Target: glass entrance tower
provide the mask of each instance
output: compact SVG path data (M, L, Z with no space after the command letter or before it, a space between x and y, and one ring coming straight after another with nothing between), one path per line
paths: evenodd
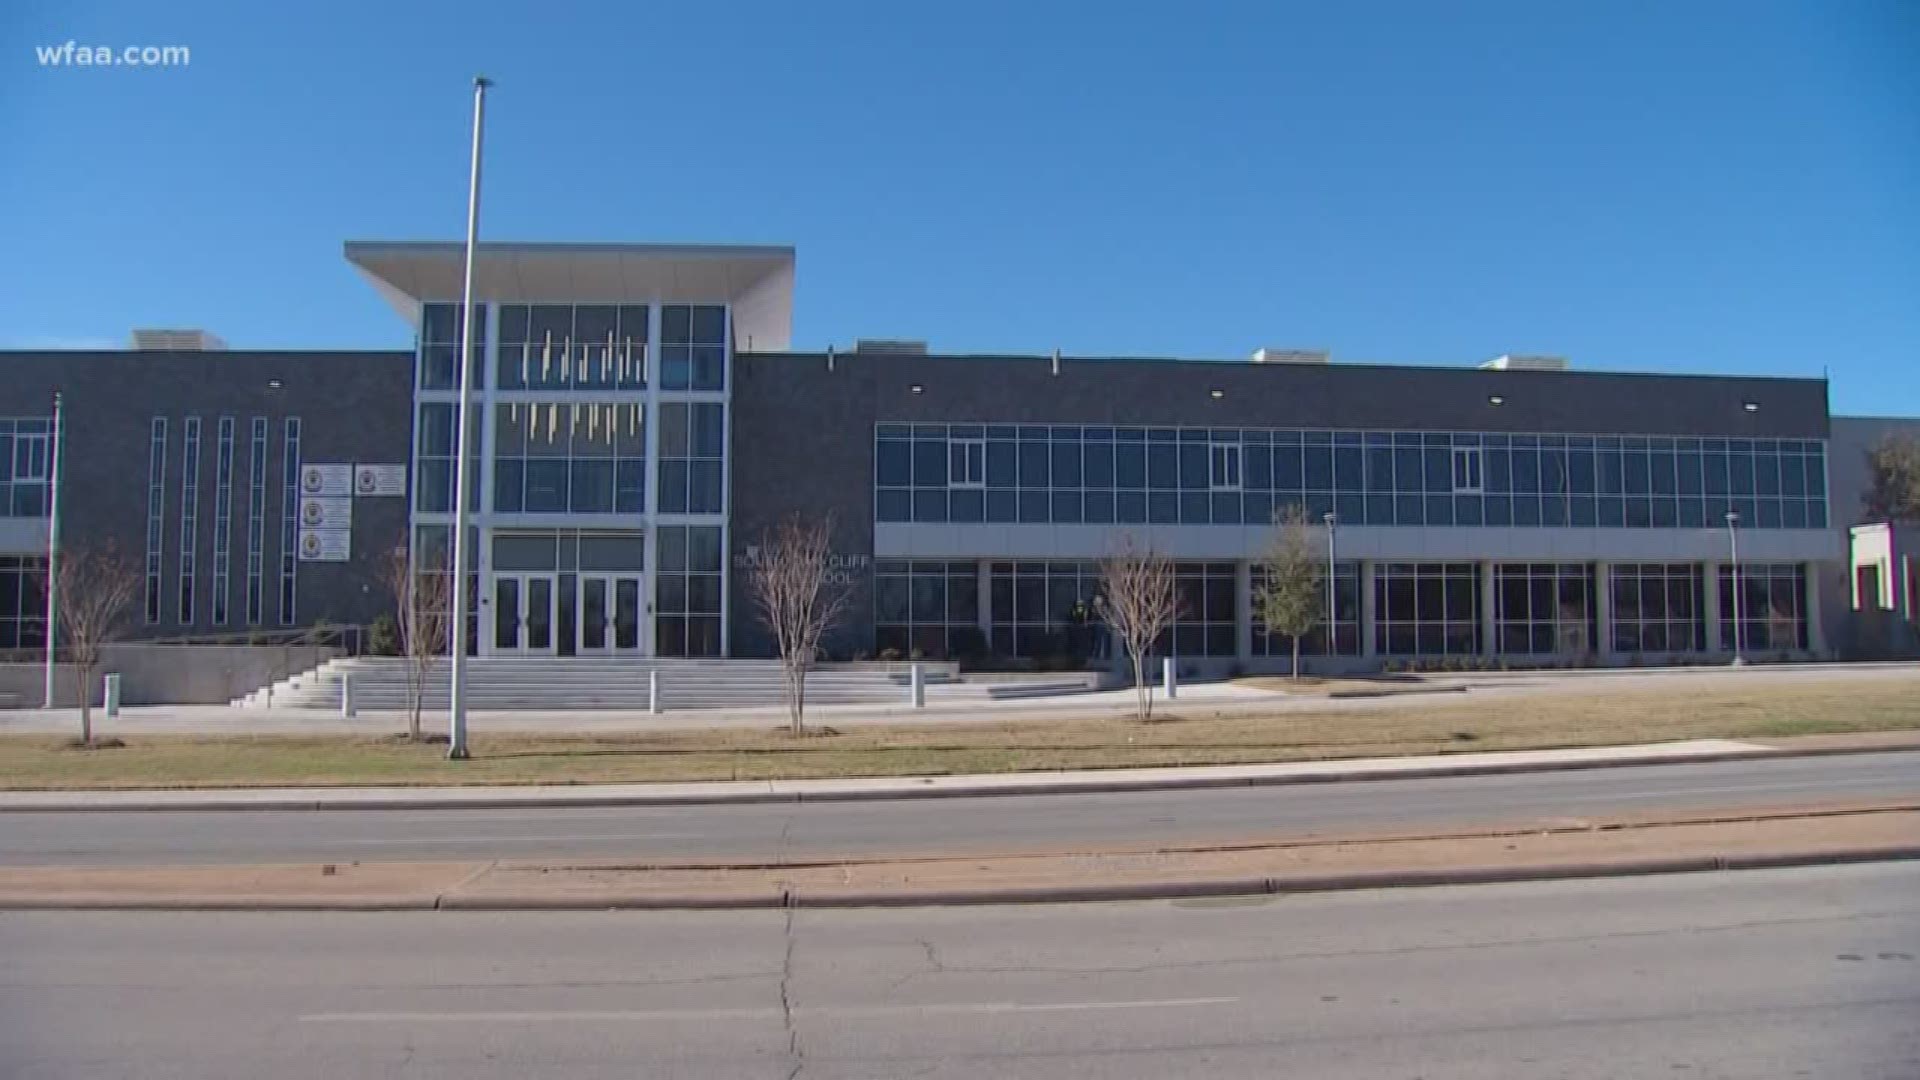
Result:
M473 540L468 649L480 656L728 656L726 557L729 540L729 453L734 349L785 350L790 335L794 253L786 247L499 243L481 245L476 261L468 519ZM461 246L453 243L351 242L345 252L416 328L410 534L395 538L424 570L450 565L459 377Z

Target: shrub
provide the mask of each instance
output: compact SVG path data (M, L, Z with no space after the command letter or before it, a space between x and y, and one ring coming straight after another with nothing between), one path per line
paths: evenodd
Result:
M892 662L902 660L902 655L899 649L891 647L881 649L878 655L878 659L882 661Z
M367 639L367 650L372 656L396 656L400 654L400 642L396 620L391 614L382 613L374 618L369 625Z

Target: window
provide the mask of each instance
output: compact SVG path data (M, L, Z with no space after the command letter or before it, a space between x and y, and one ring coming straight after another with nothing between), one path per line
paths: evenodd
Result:
M423 402L419 405L416 432L415 510L424 513L451 513L457 478L455 474L456 445L454 429L457 406L446 402ZM468 461L474 465L478 464L481 441L481 409L475 407L470 411ZM475 469L469 472L470 489L468 497L468 510L477 510L480 504L478 484L472 482L477 475ZM523 414L529 406L522 404Z
M16 434L13 443L13 472L12 479L16 482L45 482L48 472L50 434Z
M1735 567L1722 565L1719 570L1721 649L1729 652L1736 648L1747 653L1775 650L1797 650L1806 648L1806 624L1804 572L1800 564L1741 564L1737 568L1739 603L1736 639L1735 586Z
M46 645L45 629L47 564L44 556L0 555L0 653L10 650L44 650Z
M454 303L430 303L423 306L419 337L418 384L421 390L458 390L461 340L459 305ZM473 385L478 390L484 383L483 359L485 354L486 305L475 305L472 339Z
M1384 563L1375 565L1375 647L1380 655L1470 655L1480 651L1480 587L1477 563Z
M1095 602L1099 587L1098 565L1087 562L995 562L990 569L990 644L995 655L1050 659L1070 665L1106 655L1107 636L1098 618Z
M279 623L283 626L293 626L296 618L296 601L301 421L296 416L284 420L280 554L280 570Z
M1209 465L1209 486L1213 491L1238 490L1242 487L1242 446L1237 443L1216 443L1210 444Z
M659 473L658 512L665 514L716 514L724 512L724 463L725 453L724 406L718 403L664 402L659 405Z
M163 607L164 483L167 446L167 418L156 416L151 420L147 496L144 611L146 624L152 625L161 622Z
M1619 653L1634 654L1694 652L1704 649L1704 610L1699 567L1691 564L1622 564L1610 567L1612 648Z
M1495 646L1500 653L1517 655L1536 654L1582 655L1593 651L1595 608L1592 595L1592 569L1586 564L1548 564L1497 564L1494 569L1494 620Z
M717 305L666 305L661 308L660 386L666 390L720 391L725 389L728 334L727 308Z
M1483 476L1481 450L1477 448L1454 448L1452 460L1452 489L1457 493L1480 493L1483 488Z
M641 305L506 304L501 306L495 386L504 390L532 390L644 389L648 372L649 306Z
M979 578L975 562L926 562L880 561L874 567L874 612L876 652L892 651L902 658L946 659L985 656L988 641L979 624Z
M219 418L217 429L216 479L216 499L213 528L213 586L211 606L212 620L215 625L224 625L229 621L234 454L235 442L235 422L233 416Z
M657 560L655 614L657 655L670 657L721 656L722 578L722 534L719 526L661 526L657 532Z
M496 403L492 507L495 513L640 513L644 511L645 469L644 405L639 402L535 402Z
M1358 563L1342 562L1336 565L1334 576L1334 600L1333 655L1355 656L1360 654L1360 600ZM1292 640L1284 635L1269 632L1259 617L1259 609L1254 599L1265 585L1266 567L1256 562L1252 568L1250 606L1253 634L1252 655L1290 659L1292 652ZM1328 656L1326 623L1323 604L1318 622L1300 641L1302 656Z
M248 625L259 625L264 617L264 555L268 437L268 420L264 417L255 417L251 420L248 465L249 473L248 530L247 545L245 618Z
M875 425L875 520L885 522L1160 524L1266 524L1278 510L1297 504L1314 520L1331 511L1350 525L1696 529L1736 507L1751 528L1823 528L1827 515L1822 442L1451 432L1287 430L903 422Z
M955 487L984 487L986 470L986 445L984 439L960 439L949 442L949 485Z
M183 627L194 623L196 580L198 475L200 458L200 418L188 417L184 422L181 492L180 554L177 605L177 620Z
M1164 637L1155 650L1165 656L1233 657L1236 652L1235 634L1236 622L1234 581L1236 569L1232 563L1175 563L1178 614L1169 639Z

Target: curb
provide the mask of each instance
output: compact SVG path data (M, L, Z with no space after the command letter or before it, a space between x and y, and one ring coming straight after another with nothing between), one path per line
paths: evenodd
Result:
M501 794L502 788L477 787L474 795L416 798L396 795L243 799L226 792L193 803L163 799L92 801L93 797L117 792L46 792L39 799L0 803L0 813L60 813L526 809L720 805L1025 796L1280 786L1500 775L1920 751L1920 746L1897 746L1759 747L1750 750L1705 752L1654 757L1449 765L1442 754L1434 764L1390 770L1374 769L1264 776L1104 777L1097 779L1019 782L1038 773L1003 773L971 785L908 787L902 781L933 785L938 777L871 778L877 786L867 789L785 792L765 789L683 794L638 792L614 795L557 791L530 798Z
M1263 896L1399 888L1413 888L1771 869L1920 860L1920 844L1831 851L1793 851L1727 856L1662 857L1606 862L1575 862L1516 867L1489 866L1361 872L1293 877L1248 877L1106 884L926 890L774 890L720 893L638 893L592 896L527 893L472 896L346 898L213 896L121 897L92 894L69 897L0 895L0 910L255 911L259 912L402 911L763 910L957 906L1167 900L1236 896Z

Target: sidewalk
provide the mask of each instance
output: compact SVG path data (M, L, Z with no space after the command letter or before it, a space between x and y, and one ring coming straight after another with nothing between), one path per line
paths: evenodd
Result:
M1743 758L1920 749L1920 731L1814 736L1763 742L1710 739L1622 746L1330 760L1269 764L1011 773L985 775L680 783L434 787L337 787L79 791L0 791L0 812L67 811L449 809L686 805L1087 793L1336 782L1471 775L1702 762Z
M1920 803L1736 811L1721 814L1538 822L1452 833L1284 837L1237 845L964 857L855 859L767 865L709 862L647 864L491 862L381 863L113 868L0 868L0 909L79 908L210 910L497 910L850 907L1185 898L1758 868L1920 858Z
M1915 679L1920 664L1905 663L1763 665L1654 669L1585 669L1423 675L1413 687L1383 682L1379 695L1334 697L1218 682L1183 684L1171 701L1155 690L1155 712L1235 715L1418 709L1475 697L1506 699L1537 694L1609 692L1639 689L1669 689L1676 693L1739 684L1777 685L1818 681L1847 682ZM945 697L934 687L923 710L899 702L809 707L808 723L843 728L885 724L931 725L1100 719L1130 715L1137 705L1131 688L1034 698ZM95 709L94 720L101 733L117 735L194 734L298 734L385 735L405 727L402 713L369 711L347 719L330 710L285 709L255 710L219 705L129 706L111 720ZM787 720L783 707L675 711L658 714L632 711L476 712L469 717L473 731L500 733L583 733L779 727ZM0 709L0 734L70 734L78 729L78 710ZM444 728L445 715L429 712L423 719L433 731Z

